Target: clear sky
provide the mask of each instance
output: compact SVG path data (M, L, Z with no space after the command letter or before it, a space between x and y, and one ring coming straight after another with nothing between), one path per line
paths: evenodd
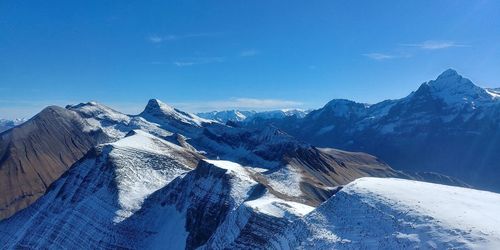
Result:
M200 111L235 108L264 110L278 108L317 108L334 98L344 98L371 103L385 99L402 97L414 90L423 82L434 78L447 68L453 68L479 85L489 87L500 87L500 1L466 0L350 1L346 0L326 1L243 1L239 0L217 1L35 1L1 0L0 5L0 117L10 118L31 116L49 104L63 105L94 100L128 113L137 113L150 98L156 98L188 111Z

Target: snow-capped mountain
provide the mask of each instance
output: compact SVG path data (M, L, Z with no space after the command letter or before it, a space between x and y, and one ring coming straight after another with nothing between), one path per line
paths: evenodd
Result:
M500 98L496 89L485 89L475 85L468 79L461 76L455 71L450 69L442 73L437 79L424 83L407 97L395 100L388 100L372 105L346 100L333 100L320 109L312 111L302 119L288 119L281 121L273 121L272 124L301 140L320 146L341 148L346 150L367 152L376 155L398 169L410 171L431 171L456 177L474 186L500 191L500 185L497 180L500 176L500 154L495 153L500 151ZM251 125L258 127L269 122L262 121Z
M347 235L351 232L348 226L332 231L339 223L350 222L349 218L340 222L329 219L328 214L355 211L371 211L357 201L358 195L352 190L365 191L368 205L378 206L371 198L385 201L391 208L397 197L391 200L391 190L398 190L399 194L409 191L408 199L386 212L386 217L368 216L370 225L385 225L383 219L402 216L403 208L422 202L422 212L403 216L403 223L374 232L372 237L378 237L377 233L393 232L394 237L410 235L412 241L386 239L391 245L397 248L431 237L434 232L440 232L431 242L437 246L460 247L459 237L466 237L467 246L494 244L498 241L498 232L478 224L467 234L456 233L455 229L469 229L460 227L440 227L441 215L423 209L433 205L421 193L432 193L445 200L459 200L454 196L459 190L469 194L462 207L458 206L456 212L460 213L473 201L496 202L496 196L489 193L438 186L412 186L413 182L400 180L402 188L378 178L375 184L386 188L380 190L348 183L365 176L414 178L393 169L372 155L311 146L272 126L258 127L225 124L180 111L153 98L140 115L126 115L94 102L73 105L66 108L49 107L29 122L1 135L15 140L0 145L28 145L37 142L55 146L43 148L47 154L59 153L60 158L71 154L57 147L68 147L67 143L78 145L74 138L93 138L88 142L90 150L59 177L44 181L46 193L26 208L0 222L0 241L5 249L30 248L87 249L92 248L150 249L167 248L172 249L293 248L307 246L316 240L327 248L337 245L337 237L354 248L363 244ZM32 149L14 148L7 153L13 160L27 152L34 170L39 171L53 166L40 161L36 144ZM413 236L413 226L421 226L419 218L427 218L434 231ZM317 222L315 229L326 234L311 234L308 221L316 219L324 215L324 223ZM463 216L466 223L472 223L472 218L483 220L479 214ZM25 163L11 167L12 172L22 172ZM31 139L47 128L49 136ZM51 133L61 135L61 139L49 141ZM488 237L479 238L475 230L488 233ZM331 208L339 201L347 200L346 204ZM489 213L486 207L479 207L485 216ZM6 175L6 183L15 183ZM75 130L65 134L61 130ZM15 137L16 132L25 137ZM29 178L21 183L31 183ZM416 246L427 246L426 242ZM446 240L438 241L438 236Z
M200 155L141 131L133 131L126 137L114 143L105 144L92 151L51 187L50 191L33 206L0 223L0 240L6 248L23 247L48 248L52 247L152 249L164 248L175 249L242 247L249 247L267 238L270 229L286 224L313 210L311 206L279 198L284 196L277 191L266 188L265 180L256 176L259 170L245 167L228 161L202 160ZM198 166L193 170L199 160Z
M294 109L283 109L283 110L261 111L263 112L249 111L233 110L219 111L215 111L202 113L198 113L197 115L204 118L218 121L224 123L229 121L234 122L250 122L256 119L261 120L265 120L282 119L286 117L293 117L302 118L309 112L308 110Z
M46 194L33 205L0 223L0 240L8 248L27 247L36 248L63 247L90 248L94 247L153 248L168 245L176 249L203 247L210 249L228 247L248 247L263 241L271 229L281 227L311 211L317 205L335 193L334 187L363 176L397 176L401 175L371 156L328 149L317 149L302 143L274 128L270 128L260 132L231 127L210 121L198 123L186 121L184 117L171 121L179 114L170 112L149 119L160 123L151 123L142 117L150 117L150 104L140 116L125 116L95 102L68 107L71 114L80 114L89 131L99 130L107 134L110 143L100 144L77 162L61 178L51 185ZM212 155L234 159L247 164L243 165L228 161L201 160ZM172 127L180 131L185 131L189 137L166 131L162 127ZM161 102L153 100L155 107L165 107ZM180 122L187 127L181 128L176 125ZM125 136L119 137L129 129Z
M360 165L347 155L334 155L333 151L323 151L301 142L275 128L256 129L233 127L177 110L157 100L151 99L143 112L138 115L126 115L100 104L93 102L67 106L66 109L57 107L49 107L29 121L2 134L0 142L0 175L2 188L0 192L1 218L7 217L32 203L42 195L52 183L56 180L91 148L100 144L118 141L134 130L140 130L214 160L219 158L262 169L267 174L275 176L296 186L293 198L309 204L318 204L331 195L330 188L337 185L343 185L356 178L367 176L403 176L375 158L367 155L355 155L364 159L365 165ZM275 188L287 189L280 181L274 183L272 179L268 182ZM349 170L332 172L332 169L341 168L341 164L347 166ZM314 163L318 160L321 164Z
M28 120L23 118L11 120L5 119L1 119L0 117L0 133L14 127L23 123L27 121Z

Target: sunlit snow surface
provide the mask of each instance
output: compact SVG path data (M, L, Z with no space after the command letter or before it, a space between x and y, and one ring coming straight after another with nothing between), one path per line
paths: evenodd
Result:
M310 206L277 198L268 193L262 197L258 199L246 202L246 206L247 205L252 208L257 212L263 213L275 217L285 217L291 214L294 216L302 216L307 214L315 208Z
M500 245L500 194L463 188L398 179L362 178L351 183L316 210L298 221L273 242L274 246L286 249L288 248L353 249L435 248L444 249L454 248L459 249L498 249Z

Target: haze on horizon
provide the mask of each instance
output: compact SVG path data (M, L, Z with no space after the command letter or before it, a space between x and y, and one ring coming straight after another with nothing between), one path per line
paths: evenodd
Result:
M205 1L133 2L89 1L78 3L64 1L36 2L2 1L0 10L0 118L14 118L29 117L49 105L64 105L95 100L127 113L138 113L146 104L148 99L156 98L190 112L230 109L268 110L282 108L317 108L334 98L344 98L362 102L372 103L387 99L402 98L417 88L420 83L433 79L446 69L452 68L482 87L500 87L500 47L500 18L500 1L431 1L422 1L376 1L371 2L319 1L312 3L280 1L264 2L231 1L213 2Z

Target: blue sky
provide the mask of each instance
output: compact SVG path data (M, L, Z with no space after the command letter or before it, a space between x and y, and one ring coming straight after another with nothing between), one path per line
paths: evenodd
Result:
M371 103L385 99L404 97L421 83L434 78L447 68L454 68L481 86L500 87L500 2L475 0L361 1L131 1L0 1L0 117L12 118L30 116L50 104L62 105L95 100L128 113L139 112L150 98L158 98L177 107L191 111L237 108L261 110L279 108L317 108L334 98L345 98Z

